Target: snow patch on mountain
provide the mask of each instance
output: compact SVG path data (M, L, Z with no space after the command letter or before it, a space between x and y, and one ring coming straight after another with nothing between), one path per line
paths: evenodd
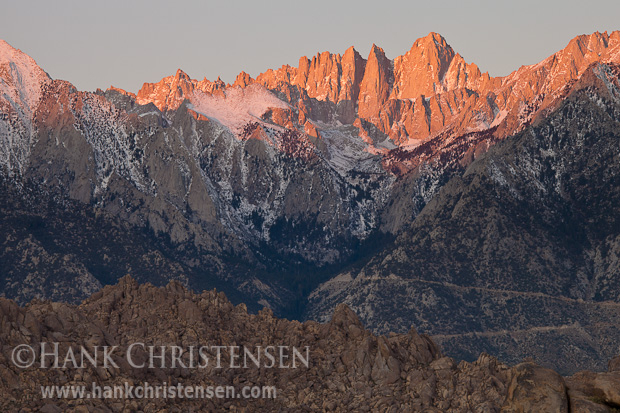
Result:
M609 92L610 96L617 101L620 101L620 87L617 76L615 76L612 70L608 65L598 64L593 70L595 75L602 81Z
M3 98L18 103L25 104L32 114L40 99L42 91L42 86L50 82L50 78L36 63L33 59L19 50L14 48L4 41L0 39L0 92Z
M326 161L342 176L352 170L371 172L382 172L377 170L380 166L380 160L378 156L373 155L366 151L368 144L351 131L347 131L345 127L337 129L321 129L321 135L326 144L328 155Z
M128 116L102 97L89 93L80 93L73 96L71 109L78 120L74 127L82 133L88 143L92 146L97 169L97 181L95 191L95 195L105 191L113 173L125 178L136 186L141 192L156 195L156 186L154 181L146 176L142 162L142 150L136 148L140 148L140 136L128 133L125 124Z
M237 87L231 87L224 90L222 94L215 94L205 93L198 90L194 91L189 108L205 116L222 124L235 134L240 133L245 125L251 122L262 122L261 118L269 109L273 108L290 109L289 105L277 97L262 86L257 84L253 84L245 88Z

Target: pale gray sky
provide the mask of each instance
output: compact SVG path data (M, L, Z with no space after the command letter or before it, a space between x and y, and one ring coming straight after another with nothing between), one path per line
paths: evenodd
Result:
M254 77L265 70L287 64L296 66L300 56L326 51L342 54L351 44L366 58L373 43L383 48L390 59L407 52L416 39L433 31L442 34L450 45L469 62L473 62L493 76L505 75L522 65L535 63L562 48L576 35L620 29L620 0L508 1L503 0L443 1L438 0L416 1L366 1L308 0L303 2L292 0L235 1L143 0L72 1L66 0L0 0L0 38L30 55L54 78L69 80L81 90L104 89L112 85L136 92L144 82L155 82L181 68L193 78L214 80L220 75L225 82L232 82L240 71L244 70Z

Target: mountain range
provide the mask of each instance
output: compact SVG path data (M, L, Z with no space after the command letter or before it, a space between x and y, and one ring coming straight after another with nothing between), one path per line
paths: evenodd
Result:
M146 83L136 94L115 88L82 93L67 81L54 80L28 56L0 40L0 211L2 294L24 304L34 298L78 302L129 273L139 281L162 285L173 279L196 291L216 287L254 312L266 306L282 317L327 321L338 304L344 302L376 333L405 332L412 326L434 337L450 355L469 360L484 350L511 363L528 356L563 373L584 369L602 370L607 360L617 354L619 297L618 150L620 107L620 32L577 36L562 50L535 65L524 66L506 77L492 77L459 55L436 32L415 41L408 53L391 60L374 44L366 60L350 47L343 55L326 52L253 78L243 71L231 86L221 81L195 80L180 70L156 83Z

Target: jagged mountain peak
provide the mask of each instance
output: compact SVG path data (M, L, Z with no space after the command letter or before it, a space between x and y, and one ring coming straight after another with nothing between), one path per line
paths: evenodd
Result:
M234 83L233 82L232 86L246 87L254 81L250 75L244 71L241 71L237 76Z
M573 69L578 71L582 71L594 61L600 61L604 62L615 59L620 47L620 31L615 31L610 34L597 32L590 34L584 34L577 36L570 40L564 48L548 57L540 63L521 67L520 69L512 73L509 77L525 69L542 67L551 64L557 64L572 65Z
M214 93L221 92L226 86L219 76L216 81L212 82L205 78L201 81L193 79L186 73L182 69L178 69L174 76L163 77L158 83L145 83L137 94L136 102L142 105L152 103L163 111L172 110L176 110L184 100L190 98L195 90L199 90L205 93Z
M619 45L620 43L620 31L615 31L610 34L609 35L609 43L608 43L610 47L614 47ZM606 31L605 34L607 33Z
M34 61L32 58L24 53L19 49L17 49L10 45L9 43L2 39L0 39L0 62L3 62L17 60L24 56L28 59L32 60L33 63Z
M385 58L385 54L384 49L378 46L374 43L373 43L371 47L368 59L375 58Z
M453 49L441 35L432 32L425 37L418 39L414 44L408 53L411 57L416 58L427 64L439 63L439 66L434 68L435 70L439 70L439 77L442 78L449 64L456 54Z
M178 80L182 79L187 81L191 81L191 77L180 68L178 68L175 74L174 78L177 80Z
M583 34L579 35L574 38L569 42L569 46L574 44L585 45L589 50L595 51L607 48L609 44L610 35L606 32L601 33L597 31L590 34Z
M418 39L415 41L413 47L425 47L429 46L434 47L440 49L452 49L448 44L445 38L441 34L434 32L429 32L428 35Z
M444 37L431 31L427 36L416 40L410 50L405 54L394 59L394 87L390 99L414 99L421 96L428 98L435 95L453 91L459 89L479 90L491 79L487 72L483 74L475 63L467 63L464 58L453 50Z
M346 49L346 50L343 55L343 59L345 55L349 55L351 54L355 55L359 55L359 53L355 48L353 45Z
M572 39L565 48L556 54L560 63L571 66L568 70L572 69L578 71L585 65L586 66L594 60L600 59L608 51L609 45L609 36L598 32L588 35L581 35Z
M392 69L393 71L392 63L386 56L383 49L373 44L370 51L366 64L363 78L360 85L359 106L358 116L365 119L377 121L381 108L386 101L390 93L393 76Z

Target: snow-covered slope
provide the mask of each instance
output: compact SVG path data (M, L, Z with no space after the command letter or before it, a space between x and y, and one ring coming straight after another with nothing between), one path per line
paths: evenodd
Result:
M52 80L36 63L31 57L14 48L4 41L0 39L0 165L6 167L10 172L21 172L30 152L33 135L32 118L42 94L42 88Z
M190 99L191 103L190 108L212 120L217 121L226 127L235 134L240 133L245 125L251 122L261 122L261 116L265 114L269 109L273 108L290 109L289 105L278 98L261 85L255 84L245 88L237 87L231 87L227 88L220 94L216 94L206 93L196 89Z
M41 88L51 80L47 73L42 70L31 57L11 46L3 40L0 40L0 90L3 99L25 106L29 109L32 114L41 97Z

